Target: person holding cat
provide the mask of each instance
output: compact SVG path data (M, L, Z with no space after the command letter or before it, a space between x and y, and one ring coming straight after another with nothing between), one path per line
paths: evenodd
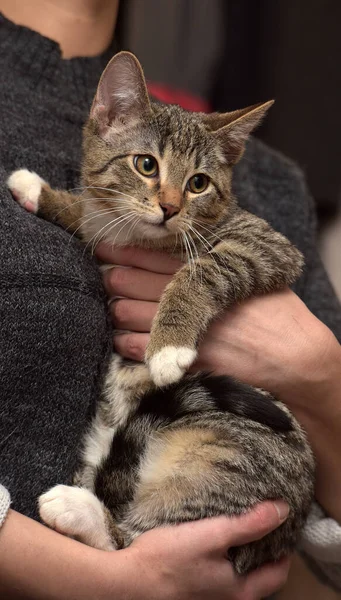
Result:
M117 2L68 1L68 9L36 0L21 6L1 0L0 9L19 26L1 17L0 41L6 64L1 71L3 79L1 163L2 245L11 251L3 257L6 311L2 324L3 368L1 382L3 394L1 479L11 491L14 504L24 515L35 516L34 501L41 490L58 481L66 481L74 469L74 457L87 416L87 412L98 392L100 368L110 347L96 273L79 244L57 229L18 213L5 186L7 174L24 163L61 188L77 186L80 132L95 84L109 55L95 57L108 46L114 30ZM244 579L236 579L223 558L227 547L257 539L277 527L286 515L284 505L278 504L279 514L271 502L238 520L222 519L180 526L174 530L153 531L140 538L130 551L104 555L47 529L11 510L0 533L1 572L0 588L7 597L57 598L118 596L181 598L260 598L275 591L285 580L288 563L266 567ZM259 386L261 381L289 403L297 397L297 406L290 406L308 430L319 461L317 499L333 519L333 531L336 536L341 494L337 464L341 430L338 407L339 347L333 336L291 292L283 292L276 297L262 298L231 313L220 326L213 326L202 346L200 361L218 372L228 372ZM115 263L132 265L130 282L115 270L104 277L109 296L120 295L132 299L112 304L115 327L138 332L116 337L116 349L126 356L140 359L160 292L177 266L162 257L141 253L139 261L127 250L109 256ZM304 237L308 271L299 291L314 313L340 337L340 311L315 255L310 218L293 230L281 208L279 225L294 242ZM265 198L268 184L279 199L282 192L276 192L276 175L286 182L288 198L299 196L306 207L301 181L290 164L256 145L255 156L263 166L270 161L271 178L263 174L262 184ZM305 546L312 558L318 558L319 540ZM289 305L294 322L306 325L295 332L286 319ZM58 41L66 58L85 55L95 58L62 60L58 46L51 39ZM328 561L335 569L330 581L337 585L337 559ZM245 337L260 343L248 352ZM31 360L19 379L18 374L29 353ZM256 322L260 329L253 336L250 327ZM319 297L319 285L325 286L325 298ZM99 249L100 257L106 259L108 248ZM273 331L271 314L275 314L277 330ZM140 280L147 275L149 292ZM9 504L3 491L4 513ZM273 348L274 339L284 342ZM297 355L292 356L293 348L300 348ZM326 576L328 569L318 561ZM288 218L293 211L289 201ZM13 119L15 106L19 112Z

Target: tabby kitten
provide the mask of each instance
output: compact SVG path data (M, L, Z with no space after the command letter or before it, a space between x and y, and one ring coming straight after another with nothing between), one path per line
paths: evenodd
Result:
M47 524L94 547L111 550L129 545L136 536L156 526L223 514L241 514L263 499L284 498L290 505L290 516L282 526L262 540L228 552L237 572L244 573L267 561L277 559L292 550L309 509L313 493L313 458L302 430L287 408L268 394L228 378L184 374L196 358L198 345L210 322L224 310L242 300L292 284L301 272L302 257L290 242L261 219L240 209L231 192L232 167L241 158L247 137L273 103L269 102L224 114L189 113L176 106L150 103L141 67L134 55L124 52L115 56L103 72L84 132L82 191L78 196L53 189L36 174L23 170L13 173L7 182L14 196L23 207L80 234L88 246L101 240L118 245L145 247L175 253L186 261L163 293L143 366L112 356L104 391L84 444L82 466L76 478L77 486L57 486L39 498L41 517Z

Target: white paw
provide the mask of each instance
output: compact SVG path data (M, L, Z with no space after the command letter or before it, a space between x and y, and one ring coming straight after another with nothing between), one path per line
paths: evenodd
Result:
M109 534L106 529L103 507L98 498L91 492L84 488L74 487L62 485L57 485L44 494L40 496L38 501L40 515L43 521L52 528L63 534L71 537L75 537L87 545L106 550L113 550L114 546L112 545Z
M159 387L165 386L180 380L188 368L192 365L196 358L197 352L191 348L185 347L165 346L162 350L158 352L149 359L148 363L149 369L153 382Z
M26 169L22 169L13 172L6 182L15 200L29 212L38 213L38 202L42 187L46 182L35 173L29 171Z

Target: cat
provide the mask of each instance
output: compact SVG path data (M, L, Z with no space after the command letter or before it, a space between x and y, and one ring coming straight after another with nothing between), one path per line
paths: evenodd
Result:
M39 498L40 515L47 524L90 545L107 551L127 547L139 534L154 527L223 514L239 515L265 499L285 498L291 508L288 519L275 531L257 542L229 550L228 556L238 573L246 573L267 561L279 559L293 549L310 508L314 485L314 459L303 430L288 409L269 394L228 377L185 373L196 359L198 346L210 323L223 311L245 299L291 285L301 273L303 259L299 251L265 221L241 209L231 191L232 170L243 154L246 139L272 105L272 101L224 114L190 113L175 105L165 105L150 101L141 65L133 54L122 51L110 61L100 80L83 137L82 191L78 196L52 188L36 174L23 169L13 173L7 182L15 199L28 210L77 233L89 246L103 240L112 244L158 249L179 256L185 261L163 293L153 325L144 364L134 363L113 355L95 417L85 438L81 465L73 486L57 485Z

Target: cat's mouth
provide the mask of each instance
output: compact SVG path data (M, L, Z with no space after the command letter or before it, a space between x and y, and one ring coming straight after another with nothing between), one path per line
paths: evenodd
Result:
M165 221L163 215L146 215L140 220L139 227L144 235L151 238L156 237L160 238L172 235L175 235L176 232L174 228L174 223L170 224L170 221Z

